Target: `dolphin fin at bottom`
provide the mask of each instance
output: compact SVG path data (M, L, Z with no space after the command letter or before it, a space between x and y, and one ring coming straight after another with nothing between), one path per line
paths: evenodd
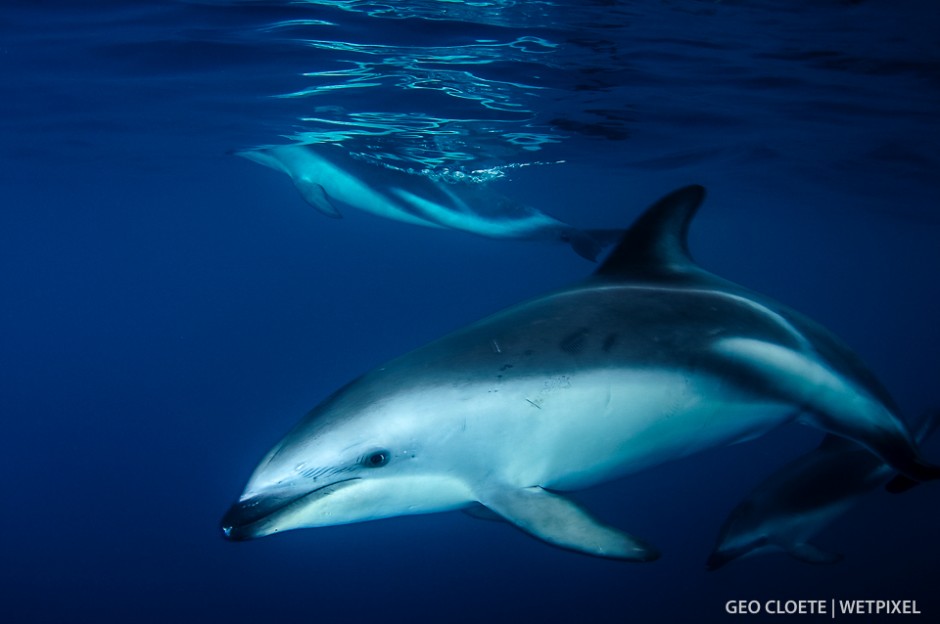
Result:
M506 519L501 516L482 504L475 504L462 510L467 516L480 520L496 522L506 522Z
M843 558L843 555L826 551L814 545L804 541L803 543L795 544L786 549L788 554L797 559L804 562L814 564L832 564L840 562Z
M492 492L479 501L485 506L526 533L555 546L595 556L629 561L646 562L659 558L659 552L643 541L616 529L602 524L573 502L536 486L519 489L503 489Z

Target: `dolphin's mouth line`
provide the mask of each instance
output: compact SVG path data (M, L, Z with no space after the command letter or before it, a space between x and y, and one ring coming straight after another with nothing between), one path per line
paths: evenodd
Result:
M228 511L222 521L222 530L225 537L234 540L247 539L253 536L253 531L283 512L304 502L313 496L326 490L332 490L352 481L359 480L361 477L352 477L330 483L293 497L264 506L264 497L236 502ZM331 493L326 491L324 495Z
M352 477L350 478L344 479L333 482L314 489L302 495L293 501L286 504L281 509L294 505L321 491L328 488L332 488L341 484L360 479L362 477Z

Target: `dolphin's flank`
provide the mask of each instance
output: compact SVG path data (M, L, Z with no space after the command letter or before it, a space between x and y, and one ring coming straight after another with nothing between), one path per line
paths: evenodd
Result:
M576 285L516 305L400 357L358 378L315 407L259 464L240 497L222 521L225 536L237 539L260 537L281 531L480 506L546 543L591 555L630 561L652 561L658 552L644 541L599 521L563 494L714 447L750 439L787 422L800 421L853 441L895 470L917 481L938 478L940 470L924 461L887 392L852 352L821 326L782 305L705 271L690 258L685 234L705 194L701 186L689 186L666 196L643 213L592 277Z

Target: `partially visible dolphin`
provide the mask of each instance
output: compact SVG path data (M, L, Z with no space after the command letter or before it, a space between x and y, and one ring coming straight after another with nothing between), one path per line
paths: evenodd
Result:
M288 530L471 507L478 504L546 543L592 555L630 561L655 560L658 552L644 541L599 521L563 494L717 446L750 439L796 419L856 441L897 470L918 481L939 478L940 469L925 462L884 389L851 352L819 325L767 298L706 272L692 261L685 241L690 222L704 197L704 188L693 185L666 196L639 218L592 277L581 283L511 307L385 364L344 386L311 411L257 466L241 496L222 519L222 530L228 539L243 540Z
M580 255L593 261L602 249L616 241L623 231L607 230L581 230L557 220L533 208L520 204L478 184L437 182L426 176L378 166L352 158L337 146L325 145L293 145L236 152L240 156L287 174L306 202L323 214L335 218L341 217L340 207L357 209L383 217L415 225L460 230L490 238L559 241L569 244Z
M736 559L761 553L782 550L798 560L814 564L837 563L843 555L825 551L809 541L869 492L888 482L895 472L889 465L854 442L830 434L826 436L820 446L787 465L757 486L732 512L722 527L715 547L706 564L709 569L717 569ZM923 418L916 432L917 442L922 442L940 425L940 411L930 413Z

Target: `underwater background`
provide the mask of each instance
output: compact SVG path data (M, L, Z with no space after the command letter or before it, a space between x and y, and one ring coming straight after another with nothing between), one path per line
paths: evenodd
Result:
M727 512L764 477L819 442L819 432L792 424L746 444L720 448L573 495L602 518L657 545L664 557L651 564L620 564L551 548L509 527L456 512L299 531L245 543L223 541L218 522L262 456L307 410L358 374L489 313L589 275L594 266L563 245L490 240L455 231L423 229L348 210L343 220L328 220L305 204L285 176L232 155L239 150L292 143L330 143L421 175L463 176L581 228L624 227L649 203L682 184L704 183L710 195L691 229L691 252L706 268L803 311L842 337L884 382L909 418L940 405L940 4L932 0L401 1L4 1L0 10L0 320L0 388L2 491L0 522L0 618L6 622L652 622L760 620L726 614L725 602L740 599L915 599L923 615L886 618L935 622L940 615L940 488L929 484L898 496L875 491L818 537L818 544L847 555L838 566L810 566L780 554L749 558L708 573L704 564ZM940 439L924 450L940 462Z

